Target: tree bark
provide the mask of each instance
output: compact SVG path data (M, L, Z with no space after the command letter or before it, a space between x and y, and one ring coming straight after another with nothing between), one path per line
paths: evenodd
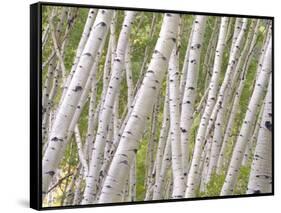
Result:
M165 14L160 36L158 40L149 66L141 88L140 89L139 94L133 107L132 113L127 122L118 147L112 162L101 193L99 203L103 203L120 202L122 197L121 194L122 189L125 183L125 178L127 175L134 156L138 149L139 141L143 132L148 114L151 111L157 95L160 88L160 84L163 80L165 69L167 69L168 61L172 51L173 46L176 40L177 32L179 21L179 15L175 14Z
M272 151L272 95L272 91L271 77L268 85L267 94L265 100L265 106L263 112L260 128L259 130L257 144L255 150L254 158L252 164L250 176L248 185L247 194L251 194L270 193L272 192L272 155L271 157Z
M242 162L246 146L250 136L249 128L251 128L253 124L253 121L257 113L257 109L260 101L266 88L267 82L272 69L271 65L272 55L271 57L272 52L271 45L271 38L264 57L262 65L262 69L259 75L250 101L248 107L238 138L236 143L226 177L225 182L221 191L221 195L229 195L233 194L235 185L237 181L238 173L240 167Z
M78 68L75 73L72 80L69 88L66 93L66 95L57 113L50 135L49 140L49 144L43 158L43 164L42 179L43 177L42 189L43 199L46 194L52 178L54 175L60 161L60 157L64 152L66 144L65 145L68 130L70 123L76 108L81 94L84 86L86 82L88 74L93 63L93 59L96 55L100 45L101 44L108 27L112 14L112 12L108 10L101 10L98 15L96 20L92 31L84 49L78 65Z
M190 170L188 175L186 192L185 197L191 197L195 196L196 185L194 185L195 180L198 179L198 171L200 159L200 154L201 154L205 136L206 129L206 125L207 125L211 115L211 113L215 104L216 98L217 96L218 82L220 74L224 48L225 46L225 40L227 28L228 18L222 18L220 28L219 36L216 51L215 59L213 69L213 73L210 84L209 88L209 92L206 107L203 114L196 137L194 150Z

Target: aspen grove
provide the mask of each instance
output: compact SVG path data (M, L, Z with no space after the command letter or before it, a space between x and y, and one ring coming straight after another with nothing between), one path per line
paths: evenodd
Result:
M264 194L272 192L272 133L273 129L272 106L272 21L262 18L232 17L121 10L49 6L43 6L42 21L42 181L42 198L44 207L139 201L252 194Z

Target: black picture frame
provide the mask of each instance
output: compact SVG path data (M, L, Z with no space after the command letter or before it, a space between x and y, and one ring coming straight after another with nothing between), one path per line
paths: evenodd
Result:
M270 16L247 15L218 13L201 12L159 9L143 8L121 7L101 5L76 4L47 2L39 2L30 5L30 207L37 210L67 209L72 208L80 208L93 207L110 206L129 205L153 203L178 202L181 201L207 200L216 199L239 198L262 196L271 196L275 194L274 190L275 186L274 171L274 97L274 17ZM42 30L42 6L64 6L68 7L91 8L104 9L127 10L165 13L194 14L199 15L218 16L235 17L248 18L267 19L272 21L272 99L272 146L272 193L235 195L227 196L204 197L167 200L124 202L117 203L95 204L53 207L42 207L42 196L41 198L42 191L41 187L42 183L42 163L41 165L42 157L42 131L41 127L42 119L42 107L41 103L42 97L42 78L41 74L42 60L42 50L41 46Z

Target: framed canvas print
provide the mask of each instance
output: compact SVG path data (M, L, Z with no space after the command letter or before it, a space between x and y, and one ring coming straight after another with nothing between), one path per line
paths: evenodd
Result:
M227 198L274 195L273 144L274 118L273 114L274 54L274 17L230 14L217 14L198 12L160 10L137 8L110 7L103 5L84 5L40 2L30 6L30 64L31 68L30 81L31 110L30 155L30 207L40 210L45 209L88 207L145 203Z

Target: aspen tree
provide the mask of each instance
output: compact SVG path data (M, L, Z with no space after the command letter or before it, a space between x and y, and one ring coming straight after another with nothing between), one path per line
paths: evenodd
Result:
M153 55L141 88L140 89L139 94L135 103L131 114L126 125L116 152L113 159L100 196L99 203L117 202L121 200L121 190L125 183L124 179L128 173L134 154L138 149L138 142L142 135L147 117L153 106L153 102L154 102L164 76L164 72L167 67L174 43L176 42L177 31L179 22L179 15L167 13L165 14L159 38L156 45Z
M108 24L112 16L112 12L108 10L101 10L98 14L92 31L83 51L82 56L79 61L78 69L75 73L71 82L69 88L66 93L65 97L57 113L50 135L49 140L49 144L45 153L42 161L43 167L42 175L43 179L42 184L42 192L44 198L48 190L49 185L54 175L60 161L59 155L64 152L67 133L68 128L73 115L76 108L85 83L91 66L93 62L92 58L94 58L102 41L107 30Z
M180 123L181 136L180 138L182 154L183 174L185 176L187 176L189 155L188 138L190 128L193 120L194 104L197 92L197 81L199 71L200 59L200 55L203 43L204 34L205 30L205 26L207 17L205 16L196 16L193 29L189 52L188 69L183 97L182 101L182 105Z
M194 185L195 180L198 178L198 171L200 159L201 150L203 145L206 129L206 125L207 125L211 115L211 113L215 104L217 94L219 74L220 74L223 54L224 49L225 45L225 39L227 28L228 18L223 17L221 22L218 41L216 49L215 62L214 60L213 73L210 83L208 97L206 107L202 116L196 138L194 150L190 169L187 180L187 187L185 197L192 197L195 195L195 191L197 186Z
M109 83L109 87L107 91L103 105L100 113L99 119L99 123L91 159L88 178L87 176L86 181L86 186L84 194L84 198L82 204L88 204L93 202L95 198L95 194L99 172L102 165L105 143L107 133L107 129L108 123L112 116L112 111L117 92L119 91L119 88L121 76L121 71L124 65L125 54L132 24L136 13L134 12L128 11L125 16L123 26L119 38L116 50L116 55L114 59L112 70L112 75Z
M211 176L216 169L216 166L218 161L219 155L223 140L223 133L224 133L223 129L224 117L226 117L227 111L227 106L230 105L229 102L231 95L235 89L234 85L237 80L236 76L238 77L241 71L244 75L243 70L248 70L248 67L244 67L244 65L249 61L245 60L248 59L252 50L250 48L252 40L255 44L255 42L253 39L254 32L256 23L256 21L252 21L246 40L242 49L242 53L239 57L236 67L233 74L233 79L228 90L226 94L226 96L222 102L222 109L218 112L216 120L216 126L214 130L214 137L211 150L210 162L207 175L207 181L208 183L211 177ZM243 89L243 85L240 85L240 92L235 91L235 98L240 99L240 96ZM241 78L245 78L243 74ZM237 105L233 106L237 109ZM240 69L241 66L245 68ZM244 28L241 29L244 30Z
M272 193L272 189L272 159L271 155L272 151L272 127L273 129L272 120L272 88L271 77L268 85L267 94L265 98L265 104L264 109L262 114L262 118L258 135L257 144L255 149L254 158L252 163L247 192L247 194Z
M248 107L240 132L235 145L231 160L223 187L221 191L221 195L229 195L233 194L234 188L237 181L238 173L240 167L242 162L247 142L249 140L250 132L248 129L253 125L253 121L257 113L257 109L261 98L262 98L263 92L265 91L269 76L271 72L271 57L272 59L271 38L267 47L263 61L261 70L259 75L250 101Z

